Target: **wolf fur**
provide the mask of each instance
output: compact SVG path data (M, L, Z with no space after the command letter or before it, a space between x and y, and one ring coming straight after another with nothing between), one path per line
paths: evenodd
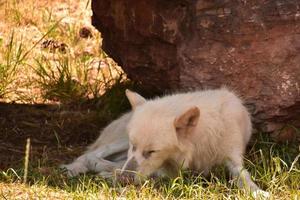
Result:
M135 171L140 175L147 177L153 174L162 172L170 176L177 176L179 169L189 169L208 174L212 167L222 164L226 165L233 178L237 180L237 185L247 189L255 193L259 192L266 196L269 194L263 191L253 182L249 173L243 166L243 156L245 152L246 146L250 139L252 132L250 115L240 99L232 92L224 88L216 90L209 90L174 94L151 100L147 100L138 94L127 90L126 94L132 106L132 111L113 122L105 129L95 143L91 145L86 153L78 158L73 163L64 166L68 171L69 175L75 175L90 170L98 172L110 172L122 166L122 170L132 169L128 166L136 166ZM104 158L117 153L122 153L121 158L112 162ZM139 178L136 174L135 181ZM127 157L123 155L127 152Z
M250 115L240 99L236 95L225 88L215 90L209 90L176 94L166 96L147 101L139 95L130 91L126 92L128 98L134 111L127 127L129 136L129 141L130 145L126 165L134 161L137 165L137 173L146 177L160 170L164 171L170 176L176 176L179 169L192 169L207 174L213 166L225 163L232 176L237 179L237 185L255 192L260 190L257 185L253 182L248 171L243 167L243 156L245 152L246 146L250 139L252 133L252 129ZM122 169L126 169L125 165Z
M125 114L116 120L115 120L102 130L97 140L87 148L86 152L71 163L66 165L61 165L60 167L66 170L67 174L70 176L76 176L81 173L85 173L89 171L96 172L105 177L111 177L116 169L121 169L125 162L127 158L127 152L129 147L127 130L126 128L132 113L130 112Z

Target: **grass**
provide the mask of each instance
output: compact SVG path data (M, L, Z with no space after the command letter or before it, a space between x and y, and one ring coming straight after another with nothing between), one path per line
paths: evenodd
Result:
M43 56L36 60L35 72L37 76L36 81L41 86L43 98L51 100L56 100L65 103L72 103L81 102L85 100L98 98L109 88L114 84L122 82L123 78L123 74L108 64L105 70L101 68L101 63L93 63L90 57L83 57L79 59L75 59L68 55L62 55L58 60L54 62ZM113 71L118 74L114 76ZM115 77L113 78L106 78L108 77Z
M80 100L98 98L110 87L117 81L122 81L127 78L119 66L102 51L100 47L102 42L101 34L94 29L90 23L90 0L80 1L61 0L51 1L21 1L13 0L0 3L0 16L3 21L0 25L1 30L0 35L0 96L1 100L7 102L30 103L71 103ZM86 30L86 36L81 34L82 30Z
M17 44L14 37L14 33L12 32L11 36L8 41L7 47L5 48L3 44L3 40L0 41L0 47L2 51L3 59L2 57L3 61L4 62L0 63L0 97L2 97L8 93L11 92L10 84L14 81L17 67L23 62L24 58L22 43Z
M45 163L42 165L29 165L28 184L22 184L24 172L23 168L15 169L10 169L0 174L0 180L8 189L3 190L0 183L0 188L2 188L2 195L7 199L11 199L17 194L22 193L23 197L27 196L31 198L39 198L78 199L170 199L253 199L248 194L232 185L228 182L228 175L222 166L214 170L210 178L206 179L197 175L193 175L188 172L183 172L183 175L173 180L151 180L140 186L127 186L115 185L110 180L105 180L100 177L90 174L72 178L68 178L61 173L57 167L53 167L47 171L43 167L50 165ZM248 152L246 162L246 166L260 186L272 194L271 199L300 199L300 166L299 162L300 150L298 144L277 144L272 142L264 136L263 140L259 139Z
M140 187L115 185L109 180L104 180L100 177L90 174L72 178L68 178L56 167L63 162L69 161L81 153L84 147L95 139L97 132L101 127L127 110L129 106L124 94L125 88L136 88L137 86L129 80L117 64L104 53L100 47L102 42L101 34L90 25L90 0L82 1L69 0L37 1L30 0L24 1L10 0L12 1L0 1L0 16L2 20L0 24L0 102L16 103L22 107L3 108L14 104L6 104L2 109L0 115L0 130L1 138L5 141L0 141L0 198L5 199L252 199L247 194L228 183L228 175L222 167L215 169L209 179L186 172L175 180L150 180ZM298 143L282 144L275 143L268 137L263 134L256 136L256 140L248 151L245 159L246 165L258 184L272 194L271 199L300 199L300 148ZM81 28L86 28L90 31L88 38L80 35ZM27 138L31 138L27 148L25 148ZM51 105L60 105L55 108Z

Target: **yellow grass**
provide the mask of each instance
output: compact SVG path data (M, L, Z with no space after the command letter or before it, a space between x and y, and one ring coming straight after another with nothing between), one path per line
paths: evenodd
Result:
M45 58L53 65L54 72L58 61L66 57L74 62L80 63L75 66L71 66L73 79L80 82L80 73L78 76L78 67L81 71L86 70L89 76L89 85L104 78L103 74L111 79L116 79L122 71L113 60L106 56L101 47L102 40L101 35L91 24L91 15L90 0L43 0L39 1L31 0L8 0L6 1L0 1L0 63L4 63L8 45L13 34L14 38L13 43L14 47L13 51L16 52L17 48L21 46L23 54L27 54L24 59L17 67L16 74L12 79L14 80L7 88L8 93L1 101L9 102L36 103L53 103L53 101L43 98L43 91L37 80L39 78L34 71L36 67L36 59ZM58 49L52 49L42 44L50 40L55 42L59 45L66 45L65 53L61 53ZM80 37L79 32L82 27L88 28L92 34L92 38L84 38ZM80 64L84 58L88 66L87 69L80 69ZM101 75L97 70L101 68ZM86 95L91 97L91 93Z

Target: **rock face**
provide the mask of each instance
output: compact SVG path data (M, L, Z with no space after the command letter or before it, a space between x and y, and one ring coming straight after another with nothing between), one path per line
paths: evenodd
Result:
M277 130L287 123L300 126L300 0L243 0L239 1L225 0L174 0L170 1L162 0L92 0L93 15L92 19L93 25L99 29L103 37L103 49L120 64L131 79L139 81L147 88L165 90L216 88L225 85L237 92L246 102L254 117L254 122L266 132Z

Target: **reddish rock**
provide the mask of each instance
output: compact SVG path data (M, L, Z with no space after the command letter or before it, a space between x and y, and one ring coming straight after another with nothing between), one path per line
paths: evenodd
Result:
M277 141L279 143L288 141L289 142L297 142L297 130L295 128L291 127L285 127L281 130L279 130L275 131L273 135L272 135L276 142Z
M170 1L160 0L92 0L93 15L92 22L102 33L104 50L121 65L130 78L141 82L145 88L164 90L215 88L225 85L234 90L244 98L254 117L254 122L266 132L278 130L286 123L299 124L300 117L300 0L253 0L241 1L219 0L174 0Z

